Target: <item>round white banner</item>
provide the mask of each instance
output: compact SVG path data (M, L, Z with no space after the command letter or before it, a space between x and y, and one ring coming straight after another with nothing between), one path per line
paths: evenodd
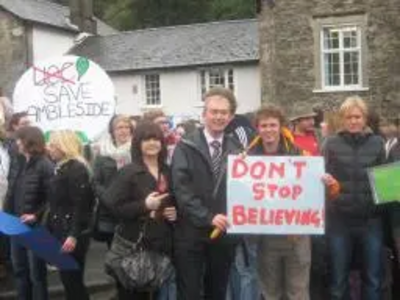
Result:
M115 111L115 96L113 83L103 69L96 64L84 57L68 56L61 57L41 62L27 70L17 83L13 97L13 105L16 112L26 111L34 123L46 132L64 129L69 129L78 132L82 138L93 141L107 128L109 122Z

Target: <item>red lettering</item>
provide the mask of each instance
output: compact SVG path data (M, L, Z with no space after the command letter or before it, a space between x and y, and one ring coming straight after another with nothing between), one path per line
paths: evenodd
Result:
M305 161L297 161L293 163L295 164L294 165L296 169L296 178L299 179L301 178L303 174L303 170L306 166L307 165Z
M292 198L293 200L297 200L299 196L300 196L303 191L303 190L302 186L298 185L294 185L293 187L293 191Z
M245 210L244 206L234 206L233 209L232 213L233 217L233 224L236 225L242 225L246 224L247 221L246 220Z
M283 219L284 211L282 210L277 210L275 217L275 225L282 225L283 223Z
M276 173L280 178L284 178L285 176L285 163L279 163L281 164L274 163L270 163L269 172L269 178L274 178L274 174Z
M265 175L266 169L266 165L261 161L259 161L255 163L251 166L250 176L251 174L252 179L263 179L261 178Z
M269 213L270 218L269 219L271 220L271 224L274 224L275 214L276 211L274 210L270 210Z
M300 225L301 219L301 213L300 211L296 211L296 215L295 220L296 225Z
M285 220L288 225L292 225L293 222L296 214L296 210L286 210L285 213Z
M249 208L248 211L248 224L254 225L258 224L257 223L258 210L255 208Z
M310 223L316 227L320 227L321 225L321 219L319 215L319 212L317 211L313 211L311 214L310 219Z
M302 212L301 221L301 225L310 225L311 219L311 210L307 210L309 211L304 211Z
M244 159L235 159L233 163L232 170L232 178L237 179L242 177L246 175L248 171L248 166Z
M291 189L287 186L284 186L280 188L279 193L280 198L287 198L289 197L291 193Z
M278 189L278 185L274 184L268 184L267 187L269 191L270 197L273 198L275 197L275 194Z
M264 199L265 195L265 191L263 183L256 183L254 184L253 185L253 195L254 199L258 201Z
M269 211L270 210L265 209L261 209L260 220L260 224L263 225L269 225L270 223L270 222L267 216Z

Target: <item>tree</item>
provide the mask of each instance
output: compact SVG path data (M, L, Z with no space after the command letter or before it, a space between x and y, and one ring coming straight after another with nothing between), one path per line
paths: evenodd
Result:
M209 15L208 20L218 20L239 19L254 18L256 14L256 6L254 1L246 0L248 1L240 0L214 0L210 2Z
M232 19L254 18L256 14L254 1L248 0L115 0L111 6L107 0L95 0L95 11L99 17L103 19L111 25L121 30L129 30L143 28L166 26Z
M254 0L112 0L93 0L94 4L94 11L95 15L117 29L122 30L130 30L144 28L187 24L212 21L234 19L253 18L256 14ZM69 0L52 0L63 5L68 5Z

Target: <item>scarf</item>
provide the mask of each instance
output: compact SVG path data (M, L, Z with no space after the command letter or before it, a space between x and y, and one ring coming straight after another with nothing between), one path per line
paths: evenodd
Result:
M116 146L111 139L112 138L107 138L102 141L99 145L99 152L98 154L102 156L106 156L112 158L117 164L117 168L119 169L128 164L131 162L131 143L130 141L122 145Z

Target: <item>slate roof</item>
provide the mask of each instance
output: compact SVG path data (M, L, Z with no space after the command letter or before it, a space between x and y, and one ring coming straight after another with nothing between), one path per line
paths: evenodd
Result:
M48 25L66 30L78 32L78 29L69 22L69 7L48 1L44 0L0 0L0 7L20 18L27 21ZM116 33L117 31L97 18L98 34L103 35Z
M173 68L204 65L258 61L259 56L258 45L258 24L255 19L243 20L216 22L139 30L119 33L114 35L89 37L72 49L70 53L87 57L96 62L107 71L112 72L166 68Z

